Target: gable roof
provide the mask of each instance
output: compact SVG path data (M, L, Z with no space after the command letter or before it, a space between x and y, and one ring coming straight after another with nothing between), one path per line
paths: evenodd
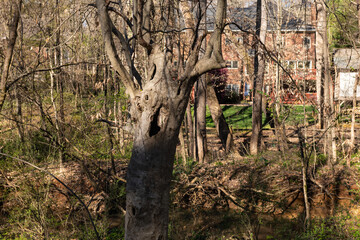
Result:
M246 7L241 8L239 7L232 8L228 10L228 18L230 22L229 27L234 31L240 30L238 27L239 25L242 30L255 30L256 12L256 2ZM301 18L297 17L293 14L283 8L282 11L281 31L315 31L315 27L310 23L310 19L306 22ZM278 14L278 10L277 4L269 0L266 5L267 9L267 31L274 31L278 29L278 23L277 19ZM210 31L214 29L213 21L214 17L214 12L208 9L207 14L207 18L208 22L207 27Z

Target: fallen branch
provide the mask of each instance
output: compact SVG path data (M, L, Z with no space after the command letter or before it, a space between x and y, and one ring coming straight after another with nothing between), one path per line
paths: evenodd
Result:
M311 182L312 182L316 185L323 191L325 192L327 196L331 199L333 199L332 195L331 194L327 189L327 188L320 183L312 177L309 178Z

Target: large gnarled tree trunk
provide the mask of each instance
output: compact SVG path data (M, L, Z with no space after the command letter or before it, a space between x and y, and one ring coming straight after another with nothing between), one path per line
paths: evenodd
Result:
M194 31L193 43L184 72L178 79L173 79L170 73L168 65L168 53L165 48L170 39L161 33L152 35L151 28L165 26L162 32L169 32L167 21L166 17L157 21L157 26L151 26L150 16L153 9L152 2L136 1L136 22L137 28L135 34L137 43L145 48L148 56L146 66L148 75L141 79L142 90L138 89L131 76L120 60L112 36L112 32L122 41L124 40L111 21L104 0L97 0L97 6L106 50L112 65L119 75L127 90L131 103L131 118L134 125L134 141L132 154L127 173L127 205L125 229L125 239L167 239L169 194L175 152L179 131L188 101L190 93L196 79L204 73L214 69L225 67L221 52L221 34L223 30L226 5L226 0L217 1L217 9L215 19L215 29L210 38L203 58L199 60L199 52L202 41L205 39L205 35L196 35L198 31ZM122 42L124 46L128 42Z

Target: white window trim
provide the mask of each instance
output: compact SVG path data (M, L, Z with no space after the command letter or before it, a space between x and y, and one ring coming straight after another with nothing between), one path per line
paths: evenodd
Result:
M236 60L229 60L226 62L230 62L230 66L226 68L231 69L238 69L239 67L239 62ZM234 67L234 62L237 62L237 67Z

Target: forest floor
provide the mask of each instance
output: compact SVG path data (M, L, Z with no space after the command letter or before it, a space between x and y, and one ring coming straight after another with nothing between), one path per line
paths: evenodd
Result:
M264 130L264 151L257 156L249 157L246 151L249 138L251 133L245 130L235 132L234 137L236 146L244 156L231 155L226 157L222 154L221 145L215 134L209 134L208 141L212 162L204 165L198 165L188 174L180 174L174 188L175 199L174 204L185 211L179 213L178 209L174 210L176 220L186 219L183 224L178 224L192 236L186 239L360 239L358 217L360 212L359 197L360 190L358 181L359 177L359 155L353 155L351 159L351 167L347 167L344 161L339 161L331 166L321 154L312 152L317 150L315 145L320 143L322 133L318 131L313 126L308 128L307 136L315 146L310 144L307 148L309 166L307 183L311 209L311 215L314 225L311 231L304 233L304 199L302 181L302 160L299 153L299 138L294 127L287 128L286 132L288 140L289 148L284 154L279 151L275 135L272 129ZM174 233L174 239L182 239L184 232L178 228ZM209 133L215 133L210 129ZM184 224L190 222L194 224Z
M256 156L249 156L247 151L249 139L251 135L249 121L251 110L248 106L224 106L224 113L233 129L235 145L240 154L225 154L210 120L208 123L208 163L199 164L190 159L185 162L181 159L180 146L177 152L172 182L169 239L175 240L226 239L360 239L360 184L360 154L356 153L351 156L346 156L346 143L349 137L349 122L342 123L339 131L338 162L330 164L319 150L323 133L310 124L305 133L306 143L306 160L309 164L307 181L312 223L311 227L305 232L302 164L304 159L300 157L299 148L298 123L303 121L302 108L292 108L297 114L288 118L286 132L289 149L280 153L274 131L267 125L263 131L264 140L262 152ZM0 157L0 239L96 239L85 209L67 188L49 176L23 164ZM109 156L102 153L108 151L104 138L92 142L91 135L81 135L79 130L79 142L74 148L79 157L68 156L69 161L64 163L62 167L46 149L45 140L41 135L34 135L34 153L39 154L38 159L47 157L54 160L47 162L37 160L36 164L54 174L79 196L90 211L98 231L103 239L123 239L124 225L126 171L129 157L124 155L114 155L115 175ZM80 148L85 138L95 151ZM98 127L91 134L104 135L103 127ZM308 122L311 123L312 110L308 109ZM347 157L351 157L351 166L347 167ZM7 149L15 149L15 142Z
M175 163L171 200L169 235L172 240L197 239L360 239L360 227L358 223L360 211L360 190L358 181L360 165L359 156L353 156L351 169L343 162L330 166L324 157L311 155L309 161L308 193L310 201L313 226L310 231L304 232L304 202L301 169L302 165L296 137L291 129L287 130L290 143L286 153L278 152L272 129L264 132L267 149L257 156L223 155L219 141L209 128L209 151L211 161L203 165L189 160L184 164L180 158ZM17 186L18 191L9 192L0 191L5 197L1 197L1 210L2 216L15 218L1 225L0 232L20 226L25 233L38 224L40 229L46 225L41 218L41 214L32 216L34 223L27 225L19 219L13 216L15 211L29 203L33 204L34 211L47 211L52 216L58 216L53 221L60 221L62 227L49 224L48 229L38 230L44 234L59 230L64 239L91 239L91 230L86 213L83 208L67 189L54 179L27 171L22 172L2 173L3 191L8 186ZM104 239L121 239L123 232L125 201L125 179L128 160L116 159L116 175L110 174L111 164L105 160L94 162L73 162L65 163L62 168L55 164L48 165L47 170L56 175L83 200L94 217L97 226L104 236L114 236L114 238L105 237ZM243 132L235 132L236 146L240 149L245 146L247 135ZM61 228L74 229L85 224L84 230L90 235L72 235ZM42 202L42 206L36 205L36 201ZM56 235L52 239L60 239Z

